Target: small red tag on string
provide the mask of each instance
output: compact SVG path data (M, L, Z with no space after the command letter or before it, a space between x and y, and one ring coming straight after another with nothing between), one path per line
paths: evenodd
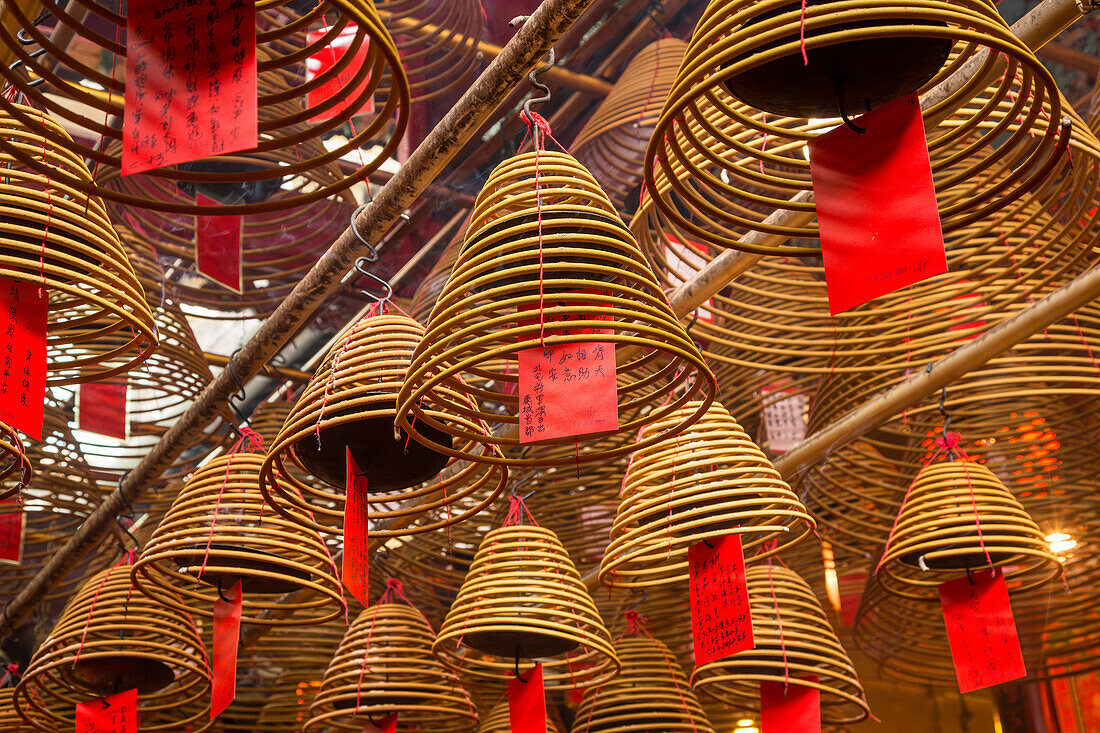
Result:
M235 696L236 671L243 598L241 583L239 579L229 591L218 590L220 595L230 600L223 600L220 596L214 603L213 643L211 708L210 715L212 721L231 704Z
M258 139L256 39L255 2L231 0L205 0L201 3L133 2L127 11L126 75L122 175L127 175L170 165L256 147Z
M352 594L364 607L368 606L369 570L368 507L367 477L362 475L349 449L346 449L346 497L343 528L342 579L344 584Z
M383 718L377 725L373 724L369 724L363 729L363 733L396 733L398 718L398 713L391 713Z
M510 677L507 684L510 724L512 733L546 733L547 728L545 698L543 679L542 664L538 663L522 678Z
M128 381L124 378L99 382L82 383L78 391L76 410L78 429L122 440L129 438L127 407Z
M689 548L689 590L692 614L692 628L696 667L755 647L741 542L739 534L730 534L713 542L712 548L704 541Z
M35 283L22 282L0 277L0 302L4 324L4 347L0 354L0 420L36 439L41 440L46 384L46 344L48 295L44 288Z
M241 269L242 253L242 216L208 215L195 215L195 246L196 268L198 272L239 294L243 289ZM196 197L196 204L207 208L219 206L218 202L199 193Z
M785 684L781 682L762 682L760 687L761 701L761 733L790 733L794 731L801 733L821 733L820 691L816 688L795 684ZM813 676L805 679L816 683L818 678Z
M0 562L11 564L21 564L24 540L24 514L22 508L15 499L0 502L0 505L4 511L0 516Z
M810 164L830 310L833 315L948 270L921 109L916 94L889 102L852 122L866 131L862 135L844 124L809 141Z
M351 110L352 103L369 88L371 76L369 69L361 83L350 93L346 91L346 87L362 69L370 64L370 38L364 33L362 43L349 63L333 77L307 93L307 106L311 109L316 109L334 97L339 97L339 102L310 118L311 123L340 117L345 118L352 115L370 115L373 111L373 95L368 95L356 111ZM359 30L357 25L352 23L343 28L329 44L306 60L306 79L307 83L323 75L329 74L338 62L347 55ZM326 29L311 31L307 34L307 43L311 46L321 41L330 31Z
M76 733L134 733L137 729L137 689L132 689L108 696L77 704L76 709Z
M945 625L955 668L960 692L965 693L1025 677L1026 671L1006 584L1000 569L993 571L983 568L966 576L940 584L939 590Z

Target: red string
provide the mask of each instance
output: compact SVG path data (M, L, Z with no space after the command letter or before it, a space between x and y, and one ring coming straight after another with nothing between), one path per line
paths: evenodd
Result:
M45 177L45 191L48 205L47 216L40 251L40 275L42 282L40 283L38 293L39 297L43 297L45 293L45 289L48 284L44 267L44 261L50 229L50 225L52 221L52 209L53 209L51 180L48 174ZM43 136L42 155L43 162L45 163L47 154L45 136ZM41 123L45 128L44 112L39 110ZM87 207L84 213L87 214Z
M514 524L524 524L523 515L525 514L533 526L540 526L533 516L521 497L512 495L510 498L510 505L508 513L503 521L502 526L510 526Z
M807 0L801 0L800 31L800 49L804 64L804 66L808 66L808 59L805 40L805 20L807 5Z
M368 659L370 655L370 643L378 614L377 610L372 617L365 643L365 647L363 659L357 683L355 714L359 714L361 702L361 687Z
M990 568L994 569L994 564L985 543L983 534L974 491L966 461L962 465L966 478L972 506L979 543L982 551L985 555Z
M629 611L625 614L628 625L628 633L632 636L637 636L639 632L651 640L664 659L671 679L681 703L694 732L698 731L692 713L685 697L681 690L678 678L663 644L650 634L645 627L644 618L635 611Z
M335 380L340 361L347 350L354 335L365 320L373 315L369 310L367 316L355 324L346 334L340 349L334 356L322 395L322 403L315 427L315 432L318 450L321 450L321 426L328 403L330 390Z
M1070 314L1078 335L1081 339L1082 343L1085 347L1089 359L1093 367L1097 369L1100 373L1100 365L1095 358L1090 345L1085 337L1075 314Z
M132 565L135 557L135 550L127 550L119 560L114 563L104 575L99 584L93 597L85 623L78 648L74 660L74 664L78 662L84 647L91 620L102 589L112 573L121 565L125 562L128 565Z
M0 687L3 687L9 679L15 678L17 679L19 675L19 665L15 663L9 663L6 667L6 671L4 675L0 680Z

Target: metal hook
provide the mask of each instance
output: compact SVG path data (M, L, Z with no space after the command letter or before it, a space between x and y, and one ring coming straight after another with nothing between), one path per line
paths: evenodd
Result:
M946 400L947 386L945 385L941 390L941 394L938 409L944 419L942 434L945 445L947 445L948 439L948 432L951 422L951 417L946 408ZM949 449L948 454L952 461L955 457L954 451Z
M634 611L642 605L647 600L648 596L647 591L642 588L635 588L631 593L636 596L640 595L640 598L631 603L631 605L627 608L627 612Z
M227 603L234 603L234 600L226 597L223 592L222 582L222 578L219 576L217 584L217 592L219 599Z
M240 347L232 352L228 360L227 366L234 381L238 388L237 392L230 395L227 400L228 405L237 417L240 423L251 427L250 419L240 411L234 401L242 402L247 399L247 395L245 387L235 370L234 362L237 355L244 347Z
M533 87L534 87L542 92L542 96L536 97L532 97L525 101L523 105L523 110L529 120L531 117L531 108L532 104L548 102L551 98L551 91L548 85L541 82L537 77L553 67L556 60L555 49L551 47L548 53L548 62L538 68L533 70L529 73L528 78Z
M369 200L361 205L351 214L350 221L350 228L357 240L369 251L369 255L364 255L357 260L357 270L359 260L364 260L368 262L376 262L379 258L378 253L374 246L363 237L359 232L356 223L359 214L368 206L373 202Z
M372 562L389 578L395 579L396 575L381 561L391 559L390 549L384 546L376 552Z
M380 296L365 289L360 290L361 294L376 303L385 303L391 300L394 293L392 286L389 282L370 271L365 268L364 263L374 262L363 255L356 260L354 266L359 274L381 285L385 288L385 294Z
M515 677L519 680L525 684L527 684L529 680L524 678L520 673L519 668L519 663L520 659L519 650L517 646L515 654L514 669Z
M519 498L523 501L525 501L537 492L534 489L525 495L521 497L518 496L517 489L542 474L540 470L534 469L526 476L518 481L511 487L510 496Z

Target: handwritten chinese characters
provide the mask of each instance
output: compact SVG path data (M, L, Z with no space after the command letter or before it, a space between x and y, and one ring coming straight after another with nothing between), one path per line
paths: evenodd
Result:
M137 689L132 689L123 692L77 704L76 709L76 733L132 733L137 730Z
M0 358L0 420L36 439L41 440L46 380L46 335L48 304L48 295L41 285L0 278L0 306L3 310L4 346Z
M702 665L755 647L745 573L743 552L739 534L731 534L712 542L710 547L705 541L689 548L689 588L692 616L692 627L696 666Z
M790 388L784 390L772 384L760 389L760 395L765 404L763 411L769 449L776 453L786 452L802 442L805 438L807 426L805 414L805 396ZM791 396L768 400L769 396L778 391Z
M24 516L22 508L19 504L17 499L10 499L0 503L0 563L8 563L17 565L21 563L24 537Z
M368 583L369 561L368 536L368 507L367 478L360 471L351 453L350 449L346 449L346 497L344 517L344 548L342 556L342 582L357 600L365 606L368 605Z
M941 584L939 590L947 634L961 694L1027 676L1005 580L999 568L994 573L985 567L966 576Z

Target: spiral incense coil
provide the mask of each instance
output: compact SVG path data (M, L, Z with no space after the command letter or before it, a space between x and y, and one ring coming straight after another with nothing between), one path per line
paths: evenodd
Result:
M484 717L477 733L511 733L512 729L510 718L509 702L505 699L495 705ZM559 733L557 729L551 720L548 713L546 720L546 733Z
M321 687L309 709L310 717L304 730L362 730L370 720L379 720L394 712L398 713L398 729L449 732L469 731L476 724L477 716L472 703L456 676L434 658L431 652L435 634L415 607L384 600L363 611L348 629L324 675Z
M269 211L318 202L364 179L394 153L407 123L409 111L409 87L393 42L369 0L325 0L308 6L288 0L276 0L256 8L258 145L251 149L147 171L143 176L186 188L250 182L257 195L219 207L219 213L236 214ZM168 203L161 196L98 184L99 180L114 178L121 167L122 122L125 116L125 80L103 70L125 69L127 48L113 39L126 27L126 18L99 1L63 6L51 2L49 9L56 21L53 31L45 34L20 8L12 8L16 27L0 29L0 42L23 62L0 70L6 80L36 108L103 135L103 144L87 145L51 133L50 139L70 149L75 157L92 161L97 170L97 182L65 173L58 180L65 185L121 203L179 213L202 213L205 209L192 200ZM318 55L342 36L351 42L347 54L357 53L366 45L365 60L360 68L340 63L307 80L307 59ZM346 156L352 161L349 173L336 173L325 182L295 189L293 195L270 199L262 193L293 185L296 179ZM81 52L115 59L105 67L90 66L70 54L67 43L55 39L79 37ZM345 125L348 113L329 114L339 109L360 110L374 98L373 108L361 116L350 139L331 136ZM41 113L0 99L0 107L31 128ZM0 149L31 166L31 157L0 141ZM257 164L275 155L286 157L286 166L268 167ZM328 87L324 101L309 103L308 93ZM35 42L25 46L13 34L20 27ZM389 79L389 92L376 96L383 75ZM319 144L330 137L331 150ZM357 159L359 149L370 149ZM353 72L339 78L345 68ZM369 147L377 139L377 151Z
M284 506L279 513L264 503L257 479L264 457L253 453L237 452L213 458L190 477L142 551L133 569L135 588L172 608L212 617L214 600L240 580L242 588L242 620L263 625L322 623L342 614L342 596L333 561L318 533L304 527L305 522L288 520L284 514L294 515L298 510ZM295 591L311 591L291 603L280 603L281 595ZM277 609L295 612L293 616L265 615L264 610Z
M0 422L0 501L5 500L19 493L33 477L33 467L25 452L19 433L4 423Z
M693 544L735 533L740 535L746 555L761 560L806 537L816 526L803 505L765 456L723 406L712 403L703 418L679 434L636 452L627 469L620 494L620 503L607 550L600 568L600 579L615 586L636 587L686 581L688 576L688 550ZM639 440L662 434L677 416L642 427ZM768 545L759 556L752 551ZM694 403L682 409L695 409Z
M366 316L337 341L291 411L265 459L259 482L266 498L280 511L294 510L293 520L327 533L343 527L348 449L367 481L369 515L372 520L411 518L393 531L372 528L372 536L382 537L432 531L461 521L481 511L500 494L507 478L507 470L490 462L499 463L500 454L484 424L468 417L470 398L461 384L443 387L424 400L421 410L435 424L446 426L452 433L419 426L421 432L452 449L446 452L394 432L394 417L398 394L423 328L407 316L388 314ZM487 456L482 462L463 461L449 456ZM303 481L294 469L312 474L318 481ZM451 409L465 403L465 409Z
M502 679L521 659L541 661L544 682L579 688L596 687L616 677L620 667L609 635L595 605L570 558L553 532L538 526L515 524L492 529L485 537L433 645L433 652L446 666L477 678Z
M37 110L3 101L8 113L0 113L0 166L6 170L0 188L0 277L44 286L50 299L47 328L47 384L52 386L97 380L126 372L146 360L158 345L156 327L141 285L128 260L101 200L84 192L69 178L86 185L92 178L83 161L64 146L72 141L63 128Z
M461 251L463 242L463 234L466 228L465 224L461 229L444 249L439 258L428 273L421 281L414 293L412 306L409 310L410 316L419 323L426 323L435 305L449 278L452 269Z
M694 689L738 708L759 709L760 682L770 682L816 688L820 693L822 723L840 725L859 722L871 714L863 690L851 661L837 637L810 586L791 569L769 562L745 568L755 648L695 667L692 679Z
M136 593L130 583L130 567L118 564L89 578L75 594L51 632L34 655L16 687L15 708L24 719L43 730L72 729L75 723L75 705L121 691L137 689L139 727L143 731L178 731L190 726L197 732L209 728L210 671L197 630L187 615Z
M412 101L421 103L465 91L479 69L479 45L485 29L484 11L478 0L459 0L455 2L440 3L421 0L379 0L377 8L382 21L393 35L408 81ZM383 91L390 81L387 77L382 84Z
M1007 584L1018 593L1041 588L1060 573L1060 567L1041 531L1020 503L997 477L984 465L964 459L930 464L924 467L910 486L876 572L876 578L888 592L917 600L937 601L937 586L963 572L987 570L992 566L1003 567Z
M12 690L7 688L0 688L0 729L8 733L32 733L35 729L25 723L15 710L13 700L11 694ZM509 730L504 727L503 731Z
M465 434L434 417L420 405L431 400L481 421L518 425L518 364L520 352L538 347L597 342L618 348L617 385L618 427L600 434L635 433L643 425L675 413L692 399L700 406L671 429L677 433L699 417L714 398L714 381L701 356L677 320L635 242L591 174L568 154L546 151L518 155L496 167L478 197L463 250L429 319L400 393L397 424L417 439L448 455L519 465L547 465L551 458L466 453L446 443ZM579 451L579 461L601 460L630 451L630 444L607 451ZM461 383L470 385L476 405L444 396ZM503 449L519 445L518 431L491 439ZM600 333L576 333L579 317ZM578 444L572 436L544 442Z
M629 209L627 199L637 195L643 178L642 169L647 144L675 79L688 44L678 39L666 38L654 42L641 49L624 69L608 95L587 120L573 142L571 150L577 158L596 178L619 210Z

